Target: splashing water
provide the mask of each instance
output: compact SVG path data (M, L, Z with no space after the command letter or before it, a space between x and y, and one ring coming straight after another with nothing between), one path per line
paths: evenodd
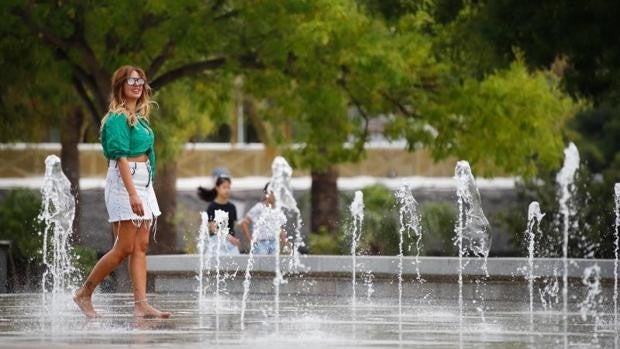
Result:
M420 274L419 267L420 262L419 258L421 247L422 236L421 219L418 212L419 208L418 203L413 195L411 185L402 185L397 190L395 194L399 207L399 220L400 224L399 235L399 271L400 275L399 279L402 279L402 265L404 237L406 235L409 239L413 236L415 236L415 256L414 261L416 272L416 280L419 282L423 282Z
M271 216L268 216L272 223L271 225L275 240L275 244L274 261L275 275L273 279L274 291L274 298L276 333L279 333L280 298L280 285L287 282L283 277L280 265L280 237L282 228L286 222L286 217L280 208L271 209Z
M245 313L249 296L250 287L251 283L251 273L253 269L254 263L254 246L257 241L258 234L253 234L252 239L250 243L250 250L248 255L248 259L245 272L245 277L243 283L243 292L241 306L240 319L241 329L245 329ZM257 222L260 226L264 226L264 218L262 215Z
M614 291L613 295L614 299L613 301L614 305L614 326L616 333L615 342L615 346L618 347L618 339L619 335L618 322L618 265L620 245L619 237L620 223L620 183L616 183L614 187L615 197L615 213L616 217L615 221L614 238Z
M558 304L559 300L558 295L560 290L559 286L558 271L554 265L552 272L553 277L543 279L542 281L543 285L541 289L539 289L539 295L541 302L541 304L544 310L551 310L554 304Z
M283 157L277 156L272 163L272 176L270 180L268 190L273 191L275 198L275 207L266 206L261 215L254 224L251 245L243 283L244 290L242 298L241 313L241 327L244 328L245 313L249 296L251 281L251 273L253 269L254 261L254 247L257 241L257 236L266 236L273 235L275 240L274 265L274 271L275 275L273 280L274 290L274 303L276 320L279 318L279 293L280 285L287 282L283 276L280 266L280 235L287 222L287 218L283 211L283 208L293 212L296 216L295 229L295 240L292 253L292 263L288 269L292 271L306 270L299 258L298 249L303 246L303 240L301 237L301 215L296 202L293 196L290 183L292 175L292 169Z
M282 227L286 222L286 217L281 209L267 206L261 215L254 224L253 228L252 241L245 272L245 278L243 282L244 292L243 292L241 308L241 321L242 327L244 326L245 312L249 295L251 283L251 273L253 269L254 261L254 248L257 241L257 237L264 236L275 235L276 243L276 249L274 258L275 262L275 276L273 281L274 287L274 297L276 301L275 305L277 311L279 307L279 288L280 284L285 282L279 266L279 238Z
M303 243L300 232L301 226L301 215L291 191L290 181L292 176L292 169L285 159L278 155L272 162L272 175L269 186L269 190L273 191L275 197L274 222L278 221L277 217L280 217L278 229L274 227L273 231L275 242L275 251L274 255L275 267L275 275L273 280L274 290L274 301L275 313L276 333L280 332L279 331L280 284L286 283L281 270L280 259L280 238L281 232L287 221L286 217L283 210L292 211L296 216L295 229L295 240L292 253L293 257L289 269L293 271L304 268L299 259L298 246Z
M536 200L530 203L528 210L528 218L526 234L528 242L528 273L527 277L529 290L529 299L530 321L532 324L533 308L533 284L535 279L534 272L534 263L535 241L536 233L540 228L540 223L545 214L540 212L540 205Z
M72 256L73 251L70 241L75 213L75 200L71 193L71 184L62 171L60 159L54 155L49 155L45 161L45 175L42 190L42 207L38 219L44 223L42 257L46 269L42 277L42 284L43 294L50 292L54 295L60 293L66 293L74 291L77 283L76 276L77 268L73 265Z
M292 168L283 157L277 156L272 163L272 176L270 182L270 188L274 193L276 201L276 207L291 212L295 218L294 225L294 239L291 253L293 258L290 260L289 271L294 272L305 271L306 267L300 262L299 249L305 246L301 233L302 221L302 216L293 195L291 187Z
M490 244L488 232L490 225L482 209L480 195L469 165L467 161L458 161L455 172L455 178L457 182L457 195L461 209L459 213L462 214L459 231L462 254L487 258L488 256ZM488 277L488 272L486 269L486 262L482 266L484 272Z
M199 282L198 292L199 300L199 304L202 304L205 295L206 287L204 281L204 275L205 271L209 272L210 268L209 261L210 263L210 254L207 254L207 248L209 233L209 228L208 226L209 222L207 213L203 211L200 213L201 217L201 224L199 228L199 233L197 246L199 254L199 267L198 274L197 278Z
M356 256L357 246L361 237L364 212L363 193L360 191L355 191L354 198L350 206L350 211L352 218L352 222L350 231L351 239L352 272L352 303L355 307L356 301L356 288L355 290L356 282Z
M598 329L601 325L600 312L601 314L600 307L603 301L601 296L600 273L600 268L597 263L592 266L585 268L582 280L583 285L587 287L587 292L586 297L579 305L580 312L582 320L586 321L589 315L593 318L593 343L598 343Z
M398 269L398 298L399 320L399 328L402 328L402 309L403 277L404 237L411 239L412 235L415 235L415 258L414 262L416 270L416 280L421 283L423 282L419 269L419 256L420 252L422 235L421 224L421 220L418 211L418 204L412 193L412 188L408 185L401 185L394 194L399 205L399 220L400 224L399 233L399 252L398 256L399 260Z
M578 151L574 144L570 143L568 147L564 150L565 157L563 166L557 175L556 180L559 186L559 209L562 220L563 237L562 246L563 278L562 294L563 306L563 313L564 327L565 333L567 329L568 293L568 244L570 223L571 219L575 214L575 209L571 202L574 181L576 173L579 167L580 159Z
M367 292L366 293L366 298L367 302L370 302L373 295L375 291L373 282L374 278L372 271L368 270L364 272L363 276L364 284L366 287Z
M213 249L209 252L215 256L216 280L215 288L216 312L219 308L220 290L225 278L222 277L221 268L221 253L226 239L229 232L228 221L228 212L221 210L215 210L214 215L214 222L216 226L216 243Z
M459 306L462 319L463 309L463 271L467 264L463 265L463 257L467 256L471 256L482 259L481 269L485 278L489 276L487 268L487 261L490 245L490 241L488 231L490 226L488 221L482 210L480 195L468 162L466 161L458 161L455 170L455 176L457 187L458 218L455 229L455 244L458 248L459 264ZM481 304L476 308L481 314L484 322L484 296L480 288L483 284L480 279L475 279L475 293Z

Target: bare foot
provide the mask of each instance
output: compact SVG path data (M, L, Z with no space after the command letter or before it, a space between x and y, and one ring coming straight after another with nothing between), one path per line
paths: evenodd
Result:
M134 310L134 316L138 317L147 318L159 318L166 319L171 317L171 313L161 311L153 307L147 303L143 301L144 302L139 302L135 303Z
M74 301L78 306L83 313L89 318L97 318L101 316L97 313L92 305L91 296L85 294L85 292L81 289L76 292L73 298Z

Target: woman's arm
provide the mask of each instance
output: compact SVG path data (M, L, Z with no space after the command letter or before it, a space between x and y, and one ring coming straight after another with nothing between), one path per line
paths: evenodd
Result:
M138 195L130 173L128 161L125 157L120 157L117 161L118 167L120 174L122 180L129 195L130 204L133 212L139 216L144 216L144 211L142 201Z
M250 218L246 216L240 223L239 225L242 231L250 243L252 241L252 237L250 232L249 225L251 221L251 219Z

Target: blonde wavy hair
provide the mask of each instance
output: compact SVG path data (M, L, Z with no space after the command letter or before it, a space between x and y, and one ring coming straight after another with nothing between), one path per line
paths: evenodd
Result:
M151 88L148 83L144 70L138 67L129 65L124 65L117 69L112 76L112 91L110 97L110 102L108 112L104 117L101 123L102 128L109 116L113 113L122 113L126 115L129 125L134 126L138 121L138 114L148 120L152 105L157 103L151 100ZM131 113L127 108L124 92L124 86L127 80L133 71L136 71L141 78L145 80L143 87L142 93L136 103L136 109L135 113Z

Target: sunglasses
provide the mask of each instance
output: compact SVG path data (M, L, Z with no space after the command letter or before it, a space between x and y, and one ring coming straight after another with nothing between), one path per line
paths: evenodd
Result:
M137 85L141 86L145 84L145 80L141 78L137 78L129 77L131 78L127 78L127 84L130 85Z

